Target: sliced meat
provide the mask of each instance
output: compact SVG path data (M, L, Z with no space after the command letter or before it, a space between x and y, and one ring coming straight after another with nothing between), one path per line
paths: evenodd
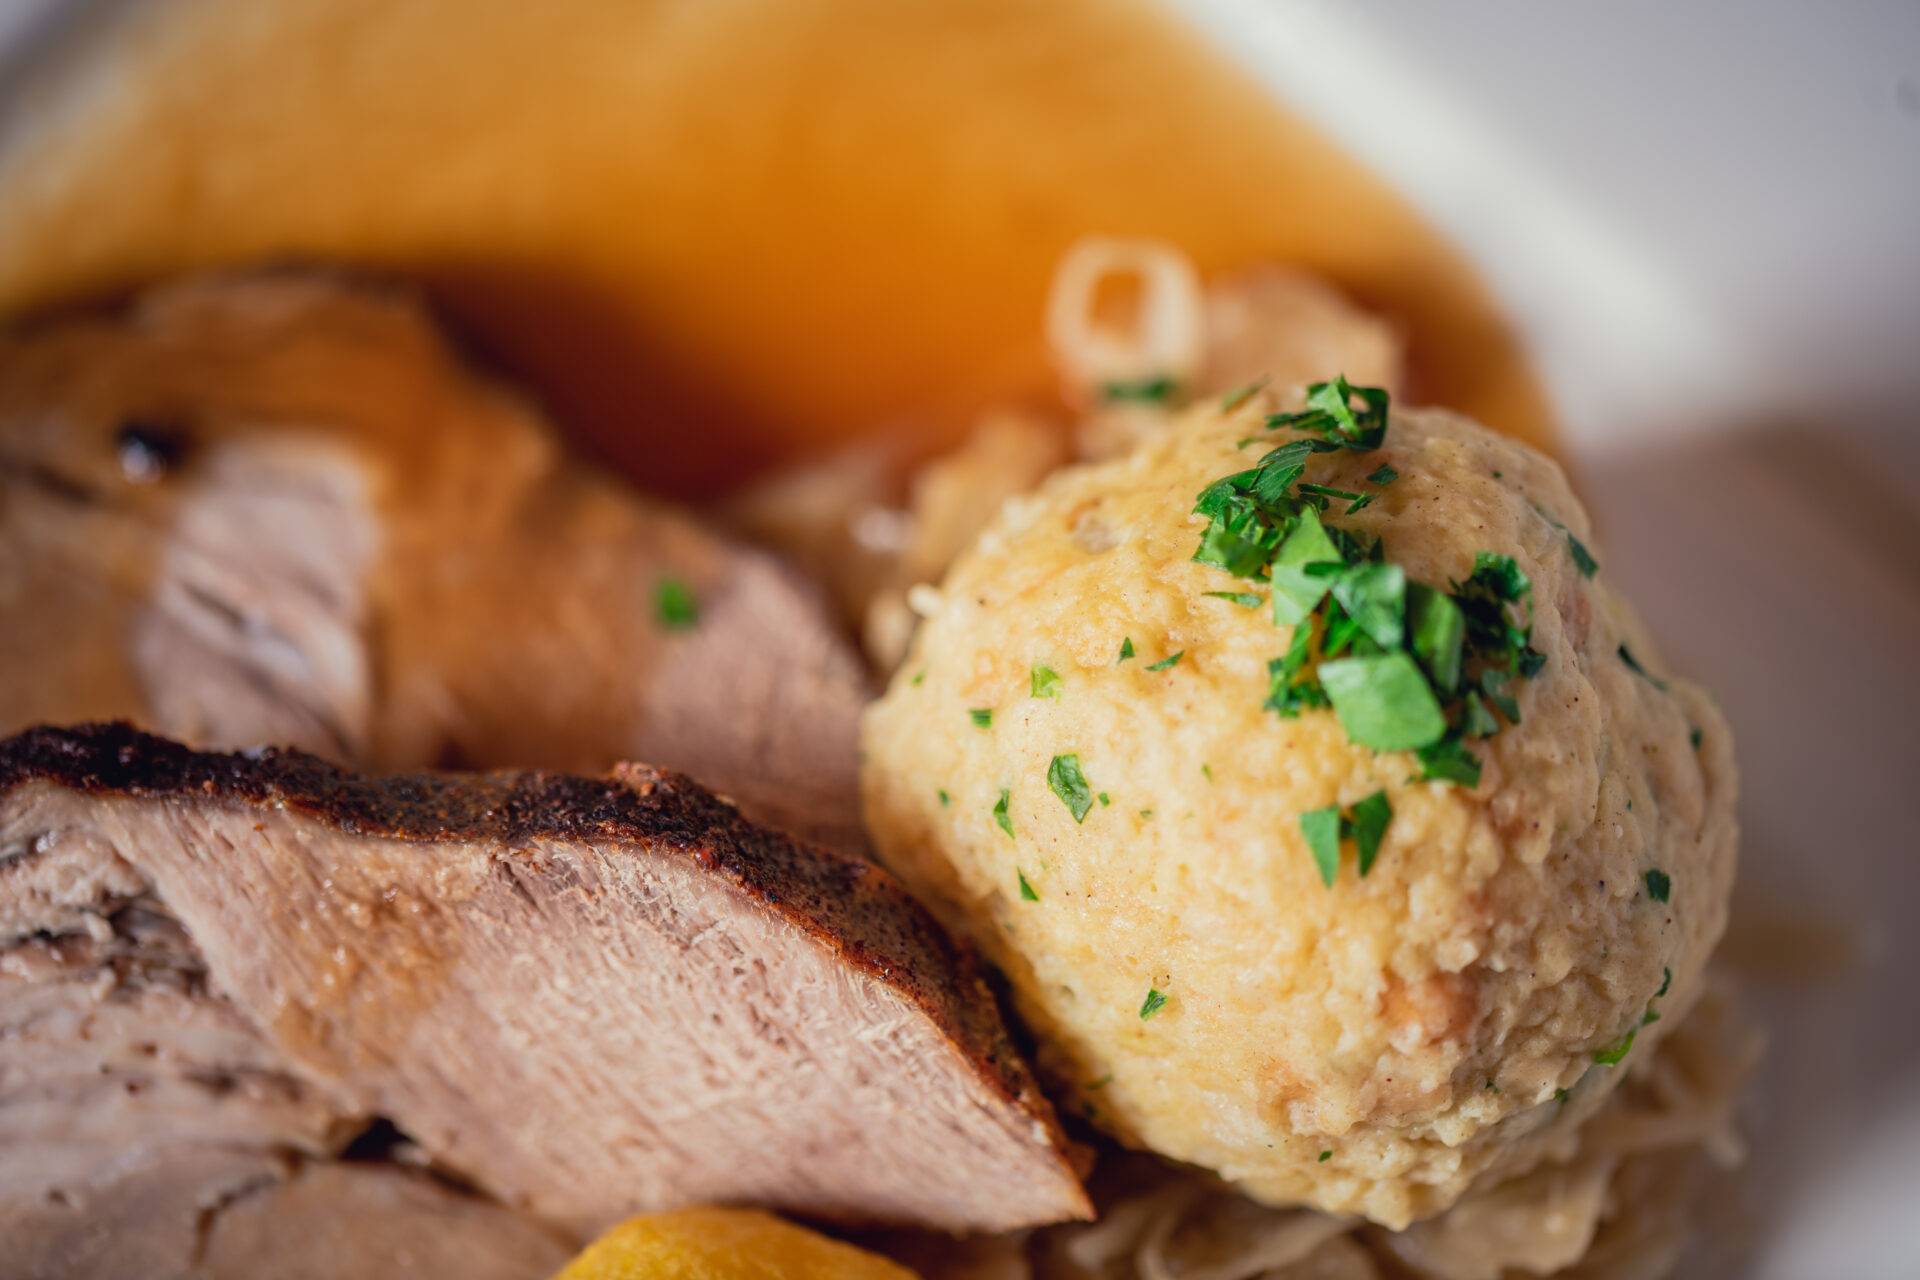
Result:
M32 730L0 744L0 901L11 901L15 950L39 944L21 930L36 910L61 927L132 892L140 910L178 925L223 1012L254 1038L243 1056L320 1112L275 1111L284 1146L321 1145L325 1116L390 1117L441 1165L507 1203L574 1232L591 1232L636 1211L705 1202L755 1203L820 1218L993 1231L1089 1213L1051 1111L1013 1048L977 970L888 875L859 859L807 847L749 822L684 777L633 764L599 780L546 773L358 777L298 751L203 755L119 725Z
M856 720L867 693L864 669L813 592L771 558L727 541L566 456L536 411L465 367L409 294L307 274L276 274L186 282L147 294L119 316L73 319L0 340L0 612L0 665L35 678L0 683L0 732L36 723L123 716L204 747L280 742L377 768L529 766L600 771L619 758L643 758L697 774L762 820L841 847L857 847ZM661 591L685 586L696 616L661 611Z

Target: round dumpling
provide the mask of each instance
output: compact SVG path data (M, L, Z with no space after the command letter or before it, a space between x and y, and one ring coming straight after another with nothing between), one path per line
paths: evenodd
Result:
M1049 1074L1092 1121L1123 1141L1207 1168L1269 1203L1305 1203L1398 1227L1447 1207L1474 1182L1522 1171L1570 1136L1692 1002L1725 919L1735 860L1734 774L1727 726L1704 694L1670 676L1589 547L1588 520L1556 463L1445 411L1386 411L1384 397L1333 404L1323 386L1314 411L1271 426L1272 392L1195 410L1121 460L1058 473L1034 495L1012 502L920 606L924 618L907 661L864 722L864 800L879 854L1003 969Z

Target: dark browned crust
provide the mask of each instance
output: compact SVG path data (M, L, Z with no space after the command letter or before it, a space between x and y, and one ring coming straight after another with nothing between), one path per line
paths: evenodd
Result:
M63 727L37 726L0 742L0 802L17 787L43 781L85 794L166 799L194 797L295 811L354 835L407 842L492 841L510 852L543 840L635 843L652 853L688 858L813 937L846 962L903 995L936 1023L989 1086L1041 1125L1063 1176L1078 1190L1067 1140L1028 1066L1013 1045L975 956L949 936L891 875L865 860L807 845L747 821L733 807L684 775L631 763L600 779L539 771L362 776L298 750L269 748L239 753L200 752L117 721ZM1081 1191L1083 1217L1092 1212Z

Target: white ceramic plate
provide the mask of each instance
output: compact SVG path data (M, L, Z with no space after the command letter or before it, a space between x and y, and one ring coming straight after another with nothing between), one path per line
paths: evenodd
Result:
M1920 7L1906 1L1679 5L1646 0L1578 8L1504 0L1459 4L1186 0L1185 9L1248 67L1405 191L1468 250L1526 333L1572 440L1576 483L1596 511L1603 559L1651 618L1672 661L1716 690L1739 736L1744 842L1732 951L1762 964L1750 991L1771 1047L1747 1122L1753 1153L1742 1193L1753 1246L1741 1274L1772 1280L1920 1277L1920 841L1905 802L1920 789Z

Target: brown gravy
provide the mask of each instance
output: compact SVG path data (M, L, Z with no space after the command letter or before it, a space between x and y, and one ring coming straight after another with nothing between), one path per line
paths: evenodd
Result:
M883 431L923 450L952 439L982 402L1051 395L1039 332L1051 266L1072 240L1090 232L1156 235L1183 244L1208 271L1272 259L1320 272L1407 329L1418 399L1453 405L1517 435L1544 441L1549 409L1513 334L1464 260L1395 195L1162 10L1137 0L583 0L531 7L519 0L199 0L191 5L125 6L42 64L0 135L0 315L113 292L183 268L288 257L347 262L424 279L477 347L527 384L589 445L650 487L696 496L721 491L759 467Z

